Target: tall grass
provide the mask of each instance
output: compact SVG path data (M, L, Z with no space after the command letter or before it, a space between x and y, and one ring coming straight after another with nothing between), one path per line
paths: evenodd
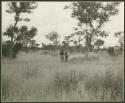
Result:
M76 60L72 58L71 60L66 63L61 63L59 59L59 57L46 55L42 55L41 56L39 52L33 53L34 52L26 54L21 54L14 60L9 59L5 58L2 59L2 101L38 101L36 102L43 101L96 101L123 101L123 81L124 73L123 75L124 68L123 63L123 58L122 56L120 57L116 60L115 61L105 54L99 55L98 58L92 57L90 57L88 61L84 57L80 59Z

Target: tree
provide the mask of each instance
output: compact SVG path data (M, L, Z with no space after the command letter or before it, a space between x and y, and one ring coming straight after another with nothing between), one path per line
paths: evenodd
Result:
M23 13L32 13L32 10L36 8L37 6L38 5L34 2L17 2L13 1L15 2L9 2L7 7L8 7L6 11L7 13L12 14L12 13L15 14L14 19L15 22L12 26L12 24L8 27L6 32L3 33L3 35L5 35L11 38L12 46L10 52L10 57L12 53L13 55L12 51L14 46L14 42L17 42L17 38L19 37L20 33L17 32L19 32L19 28L17 26L18 22L23 21L27 22L31 20L28 18L22 18L20 15Z
M58 49L59 41L59 34L57 32L53 31L51 32L45 36L46 38L52 42L54 46L54 50L57 50Z
M92 40L97 38L99 36L104 37L108 36L108 33L107 32L102 30L102 28L106 22L107 23L110 19L110 17L116 15L118 12L117 6L119 5L119 2L107 2L106 4L102 2L88 1L85 1L81 2L74 2L68 6L65 6L65 9L71 9L72 11L71 17L75 18L79 21L78 24L78 28L76 28L77 31L81 31L83 36L85 40L85 44L87 48L87 51L91 51L92 47Z
M100 49L100 45L101 47L104 43L104 41L100 39L98 39L95 43L94 45L99 47L97 48Z
M33 48L36 46L36 41L35 40L31 40L30 43L30 47Z
M3 35L8 36L10 39L11 37L11 41L13 44L13 37L14 39L13 33L13 27L14 29L13 25L9 25L6 31L6 32L3 33ZM17 33L18 32L18 28L16 27L15 26L15 31L14 32Z
M118 32L116 32L114 33L115 37L118 37L124 32L120 31Z
M47 35L45 37L49 40L55 45L59 42L59 36L57 32L53 31L51 32Z
M77 47L78 44L77 41L75 41L73 42L76 47Z
M64 36L64 40L69 43L70 42L72 42L71 37L69 34L68 36Z
M73 39L73 42L77 42L77 46L75 47L79 47L77 49L80 53L81 50L83 38L82 37L82 32L80 31L76 31L76 32L71 34L71 38L70 39L74 37L75 37L76 40L74 41Z
M118 42L119 42L121 50L122 49L124 48L124 32L120 31L115 33L114 32L115 37L119 38Z
M124 35L122 35L119 39L120 46L123 50L124 48Z
M45 43L41 43L42 48L41 46L42 49L46 49L46 44Z
M18 35L16 39L18 41L22 41L23 42L23 46L26 47L27 47L29 43L30 45L32 40L31 40L37 33L37 29L34 27L32 27L32 28L28 30L27 26L22 26L19 30Z
M9 36L9 33L7 34L10 38L11 36L11 40L13 43L14 39L15 37L16 39L16 34L18 31L17 25L19 21L26 21L27 22L31 20L28 18L22 18L19 16L23 13L32 13L32 10L36 8L37 6L38 5L34 2L17 2L13 1L15 2L9 2L8 5L8 9L5 11L8 13L13 14L11 13L15 14L14 19L15 22L13 26L12 24L10 28L11 29L11 33Z

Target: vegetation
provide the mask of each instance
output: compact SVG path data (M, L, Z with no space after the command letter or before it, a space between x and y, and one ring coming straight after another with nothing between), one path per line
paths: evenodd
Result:
M53 31L51 32L45 36L46 38L52 42L52 45L50 46L50 50L53 50L55 53L59 48L59 41L60 43L59 38L59 34L57 32Z
M57 32L53 31L54 32L50 32L48 35L44 36L49 40L55 45L59 43L59 36Z
M98 38L99 36L103 37L107 37L109 34L105 31L103 31L103 27L110 19L110 17L116 15L118 12L118 8L119 2L108 2L105 4L102 2L85 1L83 2L73 2L71 5L64 7L72 10L71 16L79 21L78 23L78 27L75 28L75 32L69 35L65 36L63 43L67 45L60 46L60 36L55 30L49 33L44 37L52 43L49 44L41 43L42 47L39 48L40 45L35 42L34 38L37 33L37 28L33 27L29 28L25 25L19 27L18 24L21 21L27 22L31 20L28 18L22 18L21 15L23 13L31 13L37 6L36 2L25 2L9 2L8 4L6 12L15 14L14 17L14 25L11 24L3 34L3 35L8 36L10 40L2 43L2 66L1 91L2 89L1 100L4 102L51 102L49 101L55 102L68 101L72 102L79 101L96 101L103 102L112 101L110 102L124 101L123 85L124 69L124 60L122 51L124 50L124 33L120 31L114 34L119 40L119 44L118 48L113 47L103 48L99 47L104 45L104 41ZM62 49L67 49L62 52L63 57L67 51L68 57L68 61L64 63L60 61L59 48L65 47ZM98 46L99 52L94 52L94 46ZM5 58L10 56L16 59L9 58ZM68 45L72 42L73 46ZM50 55L54 53L54 56Z
M124 32L120 31L118 32L117 32L113 35L115 35L115 37L119 38L118 42L119 42L120 47L123 51L124 47Z
M65 6L65 9L71 9L72 11L71 17L72 15L72 17L77 19L79 21L78 23L78 27L74 29L78 32L80 32L79 35L83 34L82 35L81 39L85 39L85 44L87 48L87 54L90 51L92 51L92 44L93 40L96 40L98 36L104 37L108 36L108 33L107 32L102 30L102 28L104 25L104 24L108 22L110 17L116 15L118 12L117 6L119 5L119 2L113 2L107 3L105 6L102 2L98 2L92 1L93 2L85 1L83 2L74 2L68 6ZM78 34L77 32L76 34Z
M100 39L99 39L93 44L98 47L99 50L101 45L102 46L104 43L104 41Z
M27 41L28 40L35 36L36 34L36 28L33 27L30 31L27 31L28 28L25 26L23 26L19 29L18 25L17 27L18 22L23 21L27 22L31 20L28 18L21 18L21 14L24 13L32 13L32 10L36 8L37 6L35 2L9 2L7 7L8 7L6 11L7 13L12 14L12 13L15 14L14 18L14 22L15 22L12 26L12 24L7 28L6 32L3 33L3 35L5 35L11 38L11 43L12 45L10 49L10 56L12 56L13 58L13 54L14 54L14 58L16 55L16 54L13 53L16 53L18 52L14 52L13 48L15 48L15 44L17 44L17 41L23 40L22 39ZM24 43L23 44L24 46Z
M2 101L28 101L28 102L32 101L39 102L44 101L42 102L51 101L123 101L123 73L124 69L123 64L124 64L123 57L122 55L117 58L117 60L111 60L113 59L104 52L98 56L99 60L100 61L96 61L93 57L88 58L91 60L87 60L80 56L79 60L74 61L70 59L72 56L71 54L69 62L67 63L61 63L56 55L53 57L49 55L46 55L40 51L39 52L35 51L37 52L31 52L27 54L23 53L19 53L18 57L14 60L10 60L6 58L2 58Z

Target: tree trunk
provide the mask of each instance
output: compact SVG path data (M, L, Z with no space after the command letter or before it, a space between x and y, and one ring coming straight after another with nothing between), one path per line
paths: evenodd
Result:
M11 41L12 45L10 51L10 57L12 58L13 57L13 53L14 41L14 35L15 31L14 31L18 22L18 20L16 20L16 21L13 28L13 34L11 38ZM19 15L15 15L18 17L19 17Z
M11 44L11 46L9 56L12 57L13 51L13 44ZM12 43L13 43L13 42L12 41Z
M88 37L87 35L86 40L86 47L87 45L86 57L88 59L89 52L92 52L92 47L91 40L92 42L92 37Z
M10 58L12 58L13 50L14 43L13 38L13 34L11 37L11 44L10 53L9 54Z

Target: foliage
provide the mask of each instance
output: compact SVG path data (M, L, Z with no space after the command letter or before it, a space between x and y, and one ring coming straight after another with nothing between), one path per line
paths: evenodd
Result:
M59 43L59 34L57 32L53 31L51 32L47 35L45 37L49 40L54 44L55 44L55 45Z
M18 41L22 41L23 42L23 46L26 47L27 47L27 46L29 42L32 46L32 40L31 40L37 33L37 29L34 27L32 27L32 28L28 30L27 26L22 26L19 31L18 35L16 39Z
M14 13L15 14L15 18L14 16L15 20L14 18L15 22L14 25L11 25L4 34L4 35L8 35L7 36L12 38L11 40L13 43L13 38L17 39L16 38L16 36L18 32L17 23L20 21L27 21L31 20L27 18L22 18L21 19L20 14L25 13L32 13L32 10L36 8L37 6L38 5L34 2L10 2L8 3L8 7L6 11L6 12L12 14L10 13Z
M118 12L117 6L119 5L119 2L109 2L105 4L101 2L97 2L93 1L89 2L90 1L84 1L82 2L74 2L68 6L65 6L65 9L71 9L72 11L71 17L72 15L72 17L77 19L79 21L78 26L78 28L74 29L81 32L82 32L83 37L84 35L85 43L86 45L89 50L91 50L92 44L91 44L93 39L95 39L99 36L105 37L109 35L108 34L106 31L103 31L101 30L105 23L107 23L110 19L110 17L116 15Z
M116 32L114 33L115 37L121 36L120 35L124 32L120 31L118 32Z
M36 8L37 6L38 5L34 2L17 2L13 1L15 2L9 2L8 5L8 10L7 8L6 12L11 13L16 13L14 14L18 15L22 13L32 13L32 10ZM18 20L22 20L22 18L18 18ZM15 21L17 19L15 15ZM26 19L27 18L24 19L25 21ZM29 19L27 19L27 20L28 20Z
M115 33L114 32L115 37L119 38L119 39L118 41L122 50L124 47L124 32L120 31Z
M9 57L10 55L14 58L16 57L20 49L22 48L22 44L20 43L16 43L13 45L11 41L6 41L6 42L2 44L2 55L6 57ZM12 54L11 55L11 50L12 50Z
M15 14L14 19L15 22L12 26L12 24L7 28L6 32L5 32L2 34L11 38L12 47L11 45L10 51L11 57L13 54L16 55L14 54L17 53L17 52L14 51L17 51L17 49L19 49L18 47L19 46L14 46L18 44L17 43L15 43L21 40L26 41L21 43L25 43L22 45L27 45L27 44L29 40L29 39L33 38L36 34L37 29L33 27L32 29L28 31L28 28L25 26L20 27L22 28L17 27L17 23L21 21L23 21L27 22L31 20L28 18L22 18L20 15L23 13L32 13L32 10L36 8L37 6L38 5L34 2L17 2L13 1L15 2L9 2L7 6L8 7L6 11L8 13L13 14L11 13ZM18 48L14 48L16 47L17 47ZM16 52L15 53L12 53L14 52Z
M98 46L98 47L103 45L104 43L104 41L100 39L98 39L95 43L94 45Z
M3 33L3 35L10 37L12 40L13 34L13 29L15 33L18 33L18 28L16 26L15 29L14 29L13 25L9 25L6 31L6 32Z
M6 57L10 56L10 50L12 46L12 43L9 41L5 42L7 43L2 43L2 55Z

